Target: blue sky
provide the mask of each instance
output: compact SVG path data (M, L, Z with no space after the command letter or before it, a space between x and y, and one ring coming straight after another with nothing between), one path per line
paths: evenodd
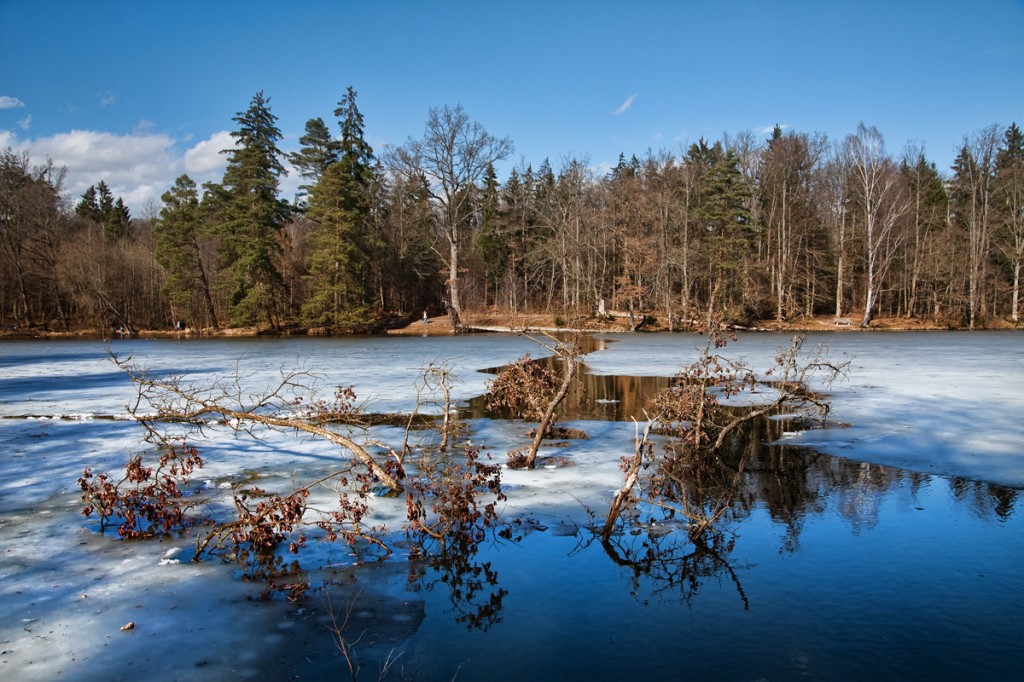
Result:
M348 85L355 87L369 142L378 150L420 135L430 107L459 104L494 135L511 137L516 149L511 163L558 164L569 154L585 159L598 170L614 164L620 152L641 156L649 149L675 151L703 136L711 140L749 130L765 137L776 122L789 130L824 133L838 142L862 121L879 129L894 156L911 140L924 144L929 158L945 173L964 137L990 124L1024 123L1024 0L933 0L626 2L535 0L456 2L368 1L0 0L0 143L68 167L67 190L75 198L88 186L104 178L139 216L185 171L200 182L220 179L234 114L246 108L255 91L264 90L284 136L282 150L294 150L308 118L322 116L335 130L332 111ZM282 184L285 197L302 181L293 174Z

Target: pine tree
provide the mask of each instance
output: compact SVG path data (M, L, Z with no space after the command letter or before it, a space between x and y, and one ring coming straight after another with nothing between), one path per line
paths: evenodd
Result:
M366 187L370 184L375 162L373 149L366 141L364 135L364 120L356 104L356 93L350 85L334 112L341 130L341 138L339 142L340 160L347 167L347 171L359 185Z
M104 236L111 242L130 236L131 219L129 210L120 196L115 199L109 187L102 180L95 185L89 187L83 194L75 209L76 214L99 225L103 228Z
M92 184L83 194L79 202L75 208L75 213L80 217L97 222L101 219L98 202L96 186Z
M627 163L625 157L624 152L620 152L616 166L612 168L607 179L613 180L632 175L632 169Z
M305 134L299 138L300 150L289 154L288 158L291 163L298 171L301 177L308 179L310 182L299 187L302 192L307 193L318 182L329 165L337 161L339 157L338 144L331 136L328 128L323 119L318 117L307 121L305 127Z
M310 296L303 307L303 315L309 323L329 326L357 324L366 317L369 298L367 283L371 263L378 254L380 245L372 230L371 189L376 180L375 161L372 148L364 139L364 122L355 102L356 94L350 85L334 113L339 121L341 136L336 146L338 160L326 167L320 179L310 191L307 215L316 225L311 234L312 249L309 272Z
M154 222L155 258L165 272L164 293L174 305L184 309L193 324L200 310L204 310L209 324L215 329L219 327L208 274L202 258L202 233L204 224L196 184L187 174L176 179L174 186L162 196L163 205L158 219Z
M114 205L114 197L108 186L102 180L97 184L98 206L98 217L101 219L97 222L104 222L113 213Z
M705 230L706 250L711 271L711 292L719 291L727 315L738 321L745 320L746 311L740 309L744 286L740 276L741 266L753 242L752 226L747 205L748 189L744 181L735 155L717 142L710 148L704 147L699 153L706 165L699 191L698 220Z
M106 233L108 238L113 240L123 238L128 236L130 232L131 218L129 210L120 195L116 200L109 214L105 223Z
M493 163L488 165L480 195L480 215L476 243L483 260L485 273L484 296L485 305L497 304L496 298L498 289L508 267L509 253L508 242L503 238L499 215L500 203L500 189Z
M269 99L260 91L255 95L246 111L238 113L233 119L240 127L230 135L236 139L236 148L223 151L230 157L222 185L224 194L223 209L218 217L218 231L221 237L220 254L222 284L227 290L231 319L237 325L250 325L264 320L275 329L285 298L285 288L276 262L282 249L277 235L289 213L288 204L278 198L279 177L286 174L277 145L281 135L269 106Z
M910 231L907 237L906 256L903 265L909 276L907 296L907 316L917 315L918 308L923 306L922 290L926 284L933 293L943 286L940 260L936 251L936 241L947 225L948 199L943 180L934 163L928 162L923 151L919 151L915 158L904 159L901 169L908 191L910 204L908 220Z

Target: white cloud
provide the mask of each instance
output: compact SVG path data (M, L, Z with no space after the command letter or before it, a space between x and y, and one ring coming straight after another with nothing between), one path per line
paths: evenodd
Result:
M0 97L0 109L16 108L24 106L24 103L18 99L14 97L4 95Z
M762 126L755 128L752 132L756 134L763 135L768 135L772 133L776 125L783 131L784 131L790 128L790 124L771 124L773 125Z
M106 94L99 94L99 100L101 107L107 107L111 106L116 103L116 98L114 94L109 90Z
M308 183L308 179L302 178L297 169L285 158L283 164L288 174L279 178L279 191L281 198L285 199L289 201L293 201L300 191L298 186Z
M227 163L227 156L220 151L235 147L235 142L229 131L220 131L209 138L198 142L186 151L181 159L183 172L188 174L194 179L214 174L218 176L222 175Z
M18 124L22 129L27 130L30 128L32 120L31 113L25 117L19 120Z
M147 203L159 200L181 174L186 173L199 185L205 182L221 180L228 159L218 151L234 146L229 132L220 131L182 151L173 137L159 133L138 133L121 135L107 132L79 130L34 139L20 140L12 131L0 130L0 146L28 152L35 164L51 158L55 165L68 167L64 190L74 202L90 186L102 180L108 184L114 194L122 197L134 215L141 215Z
M629 95L616 111L612 114L617 116L622 114L628 110L632 105L638 94L639 93L634 93Z

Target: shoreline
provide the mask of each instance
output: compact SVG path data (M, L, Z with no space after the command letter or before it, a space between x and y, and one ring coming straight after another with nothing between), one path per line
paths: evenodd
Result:
M7 330L0 332L0 339L55 339L88 338L116 339L121 338L201 338L323 336L361 336L382 335L405 336L442 336L454 334L449 316L434 316L426 323L418 319L404 326L369 332L326 332L322 329L294 327L273 331L253 327L243 328L166 330L140 329L136 335L101 332L95 328L64 332L37 330ZM671 330L662 325L644 326L631 332L625 319L616 316L602 321L594 318L575 324L564 324L558 315L533 315L515 316L470 314L465 316L464 333L580 333L589 334L612 333L694 333L690 328ZM931 321L905 318L876 318L868 328L862 328L851 318L834 318L829 315L780 322L773 320L760 321L749 326L731 325L729 330L741 332L841 332L972 331L965 327L942 326ZM1022 327L1002 319L997 319L973 331L1018 330Z

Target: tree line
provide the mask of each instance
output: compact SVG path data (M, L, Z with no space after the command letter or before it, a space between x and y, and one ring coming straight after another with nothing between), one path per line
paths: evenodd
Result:
M349 86L336 107L332 126L319 117L308 120L297 151L286 155L269 98L259 91L237 116L223 179L199 186L185 174L163 195L159 213L138 220L102 180L73 203L63 195L65 170L6 148L0 155L0 315L6 328L66 330L118 328L131 334L140 329L254 327L271 331L304 328L325 333L375 330L427 311L449 313L458 331L467 312L546 313L574 319L608 309L656 319L667 329L686 329L710 309L732 324L830 314L868 326L876 316L918 318L953 327L981 327L999 318L1019 322L1020 273L1024 250L1024 136L1015 122L1006 128L994 125L966 135L948 176L939 171L921 146L909 146L898 156L887 152L881 132L863 124L843 140L776 127L766 140L748 132L625 158L606 174L598 174L585 157L517 164L501 182L495 169L514 151L510 139L495 137L458 106L430 109L422 136L378 153L367 143L354 89ZM299 195L289 202L279 192L286 161L304 178Z

